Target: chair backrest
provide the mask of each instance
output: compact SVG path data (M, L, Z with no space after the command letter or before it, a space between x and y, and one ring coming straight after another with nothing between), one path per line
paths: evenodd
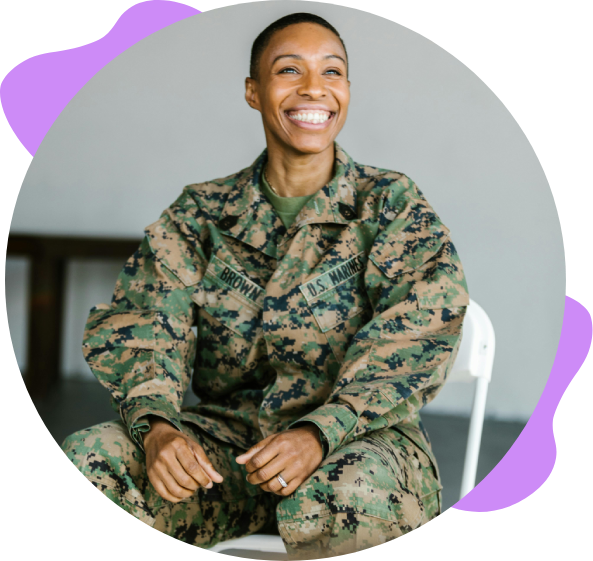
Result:
M448 378L448 382L471 382L478 378L483 378L490 382L495 351L495 336L493 326L486 312L475 301L471 300L464 320L462 340L456 360Z

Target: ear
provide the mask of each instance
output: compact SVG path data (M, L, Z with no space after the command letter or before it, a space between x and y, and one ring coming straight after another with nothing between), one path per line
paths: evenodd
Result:
M257 88L257 83L252 77L247 77L245 80L245 98L250 107L260 111L260 105L258 93Z

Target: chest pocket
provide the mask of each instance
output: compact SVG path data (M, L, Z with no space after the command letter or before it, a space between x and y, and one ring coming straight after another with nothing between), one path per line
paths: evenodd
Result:
M251 368L261 353L261 348L264 341L262 336L262 315L264 290L240 272L213 255L201 281L199 293L198 338L198 349L196 359L196 368L200 370L199 378L205 383L228 388L240 380L235 378L247 368Z
M326 338L337 360L342 363L348 347L353 337L372 317L372 308L366 292L364 281L364 267L362 263L363 254L359 254L342 265L339 271L332 270L317 276L302 284L299 288L304 296L319 328ZM353 264L360 266L359 270L353 271Z

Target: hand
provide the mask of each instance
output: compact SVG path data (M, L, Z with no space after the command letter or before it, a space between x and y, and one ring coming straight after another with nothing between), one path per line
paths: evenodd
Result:
M201 446L189 437L178 430L166 420L153 416L150 421L151 429L142 435L146 454L147 473L150 481L160 496L166 500L175 503L194 494L199 487L211 488L214 481L218 483L222 482L223 478L213 467Z
M284 496L291 495L319 466L323 457L323 452L318 427L310 422L300 427L269 436L236 458L237 463L245 464L248 472L247 481L252 484L259 485L262 490ZM276 477L279 473L288 485L285 489Z

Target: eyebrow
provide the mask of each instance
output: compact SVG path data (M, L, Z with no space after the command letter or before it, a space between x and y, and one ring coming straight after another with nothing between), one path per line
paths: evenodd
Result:
M286 54L284 55L280 55L276 57L273 61L272 65L273 65L279 60L285 58L290 58L299 60L303 60L303 57L297 54ZM347 64L344 58L338 55L331 54L325 56L324 59L328 59L335 58L341 60L345 65Z

